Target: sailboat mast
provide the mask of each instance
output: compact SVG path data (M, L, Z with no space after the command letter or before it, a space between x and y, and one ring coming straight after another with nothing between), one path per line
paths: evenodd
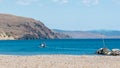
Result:
M104 37L102 37L104 49L106 47Z

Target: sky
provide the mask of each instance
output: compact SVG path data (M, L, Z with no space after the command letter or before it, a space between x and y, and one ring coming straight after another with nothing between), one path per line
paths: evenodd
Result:
M11 14L15 14L13 15L28 17L33 18L39 20L45 24L48 28L53 29L71 30L102 30L100 29L109 30L120 30L120 0L0 0L0 13Z

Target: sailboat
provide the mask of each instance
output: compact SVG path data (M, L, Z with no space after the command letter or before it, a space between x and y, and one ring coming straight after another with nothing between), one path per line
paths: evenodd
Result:
M102 37L103 43L103 48L98 49L96 52L97 54L106 55L111 55L115 56L120 55L120 49L112 49L112 51L111 51L106 47L104 37Z
M96 52L97 54L110 55L111 53L111 51L106 47L104 37L102 36L103 48L98 49Z

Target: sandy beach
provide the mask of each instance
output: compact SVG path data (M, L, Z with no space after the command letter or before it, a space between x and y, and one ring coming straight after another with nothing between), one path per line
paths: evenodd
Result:
M28 56L21 56L5 55L0 55L0 68L120 68L120 56L90 56L84 55L80 56L72 55L44 55Z

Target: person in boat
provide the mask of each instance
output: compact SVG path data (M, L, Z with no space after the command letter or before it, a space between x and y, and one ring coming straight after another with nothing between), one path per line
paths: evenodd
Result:
M41 43L40 47L43 48L47 47L46 46L46 44L45 43Z

